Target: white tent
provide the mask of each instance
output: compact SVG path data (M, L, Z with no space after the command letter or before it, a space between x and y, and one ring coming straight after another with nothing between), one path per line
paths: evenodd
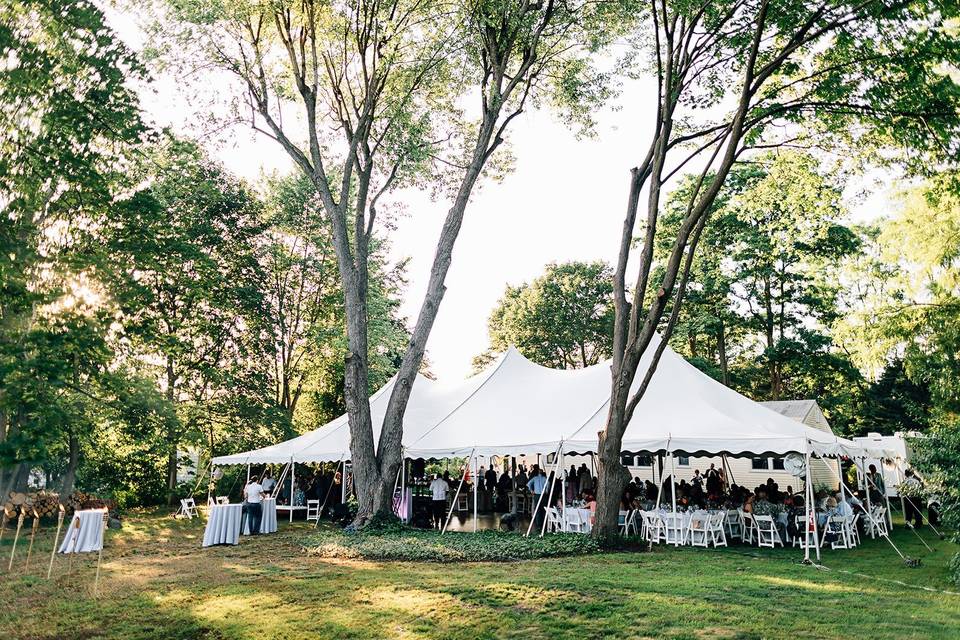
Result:
M513 347L484 371L460 383L446 384L419 377L414 385L404 420L403 444L406 458L439 458L471 455L550 454L562 447L565 453L594 452L607 414L611 384L609 362L578 370L553 370L528 361ZM624 452L680 452L690 455L721 454L736 455L781 455L792 452L857 457L887 457L887 452L868 450L851 442L792 420L766 408L711 379L667 347L647 391L639 404L622 440ZM349 428L344 415L322 427L296 438L256 450L213 459L214 465L336 461L349 459ZM369 398L376 441L395 380L390 381ZM658 342L654 339L640 365L638 383Z

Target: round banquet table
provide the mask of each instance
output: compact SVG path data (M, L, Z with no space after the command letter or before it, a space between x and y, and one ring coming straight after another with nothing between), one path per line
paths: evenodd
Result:
M221 544L237 544L239 539L243 504L237 503L235 504L224 504L210 505L208 513L208 518L204 534L202 545L204 547Z
M260 534L267 534L276 532L278 528L277 521L276 498L264 498L262 502L262 512L260 530ZM249 514L248 517L243 519L243 526L242 535L250 535Z
M103 517L108 511L104 508L98 509L80 510L75 512L59 550L60 553L81 553L99 551L103 545Z

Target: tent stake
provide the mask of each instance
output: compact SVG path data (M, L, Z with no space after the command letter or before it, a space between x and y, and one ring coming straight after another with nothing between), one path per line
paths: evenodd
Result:
M25 567L25 572L29 570L30 561L36 533L39 526L40 517L35 508L32 509L33 515L33 520L30 539Z
M57 549L57 546L65 512L62 503L59 507L57 530L55 536L48 568L47 579L50 579L54 560Z
M8 572L12 569L13 559L14 561L15 552L19 536L25 517L25 512L21 509L20 516L19 514L17 527L15 535L11 549L11 553L10 558L8 565Z

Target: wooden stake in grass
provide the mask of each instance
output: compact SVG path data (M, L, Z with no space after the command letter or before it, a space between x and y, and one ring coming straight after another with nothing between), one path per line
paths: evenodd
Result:
M105 544L105 535L109 518L109 513L108 511L103 514L102 523L100 546L98 553L97 567L95 576L94 591L94 597L98 597L98 587L102 554L103 548Z
M28 548L28 552L25 565L25 572L29 571L30 561L35 538L39 525L40 519L39 515L35 507L32 511L33 520L30 541Z
M12 545L10 558L8 564L8 572L12 569L12 565L19 536L25 517L25 513L22 509L18 518L18 522L14 540Z
M59 540L59 537L65 512L62 503L59 507L57 528L51 554L48 570L47 579L51 578L53 564Z
M14 517L15 512L12 508L9 503L4 505L2 517L2 521L0 521L0 541L2 541L3 536L8 520Z

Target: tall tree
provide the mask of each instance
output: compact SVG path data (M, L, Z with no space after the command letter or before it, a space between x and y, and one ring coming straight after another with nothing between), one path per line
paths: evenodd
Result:
M644 35L652 47L650 58L658 86L653 135L642 162L632 170L614 286L616 304L611 401L605 429L600 433L597 525L593 531L599 536L616 535L619 497L628 478L620 463L620 449L624 432L653 375L679 315L692 259L710 212L736 161L756 150L791 144L811 144L811 132L820 146L843 143L847 150L910 149L910 154L892 154L912 168L929 169L956 151L960 90L943 71L960 57L960 46L944 24L957 16L953 2L799 2L791 0L713 1L650 3ZM671 178L696 160L703 166L687 199L682 220L666 258L661 277L651 278L656 237L664 189ZM626 283L641 195L645 191L645 212L636 282L629 302ZM634 385L642 355L653 345L654 351L638 384ZM669 318L663 325L663 339L655 345L655 335L673 299Z
M612 269L602 262L570 262L548 265L543 275L518 287L509 286L491 314L488 324L490 349L474 360L476 366L490 361L493 353L501 352L513 345L526 357L544 366L561 369L588 367L610 357L613 325Z
M310 0L251 2L169 2L171 24L185 27L173 36L178 47L201 43L205 57L234 75L240 82L247 117L254 128L277 141L316 188L331 229L345 301L348 348L345 364L345 398L351 433L351 454L360 506L356 524L390 512L394 480L400 464L403 416L442 297L455 243L474 188L516 117L533 101L566 98L574 116L588 119L591 101L600 94L588 61L600 42L593 30L608 4L483 0L450 3L401 0L353 0L336 6ZM450 206L439 237L426 292L400 366L377 443L369 410L369 260L379 208L399 189L420 181L436 183L450 195ZM282 112L296 110L305 129L290 126Z
M24 486L32 463L44 461L50 451L63 447L69 462L61 469L65 489L71 490L79 458L79 445L93 423L91 398L103 393L108 403L116 400L107 383L110 349L106 339L112 318L95 308L99 293L95 280L103 256L83 243L85 230L100 224L130 186L126 178L132 148L146 135L135 96L126 85L127 78L144 76L144 70L110 29L100 9L85 0L42 0L27 2L11 0L0 7L0 120L0 340L0 492Z
M111 290L116 297L128 352L127 362L136 361L141 369L152 372L170 403L176 405L178 420L167 423L167 487L171 501L176 488L178 452L189 432L200 438L209 431L214 406L228 404L236 407L245 390L242 345L243 319L262 307L258 283L262 281L255 250L262 228L259 203L244 185L207 157L191 142L171 138L143 163L148 187L124 207L118 207L102 233L111 256L120 267L111 274ZM221 402L225 395L233 399L228 403Z

